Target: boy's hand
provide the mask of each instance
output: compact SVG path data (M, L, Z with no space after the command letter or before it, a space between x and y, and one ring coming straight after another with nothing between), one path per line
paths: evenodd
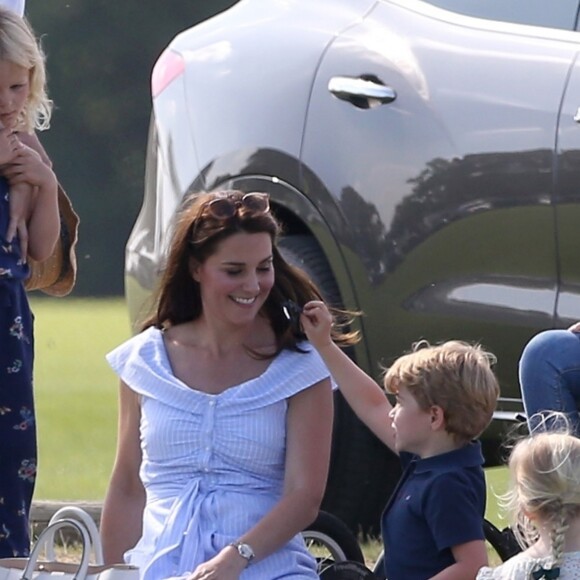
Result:
M580 322L577 322L568 328L569 332L580 333Z
M333 323L333 319L332 315L325 304L320 301L312 301L305 304L303 310L300 320L305 333L308 339L312 344L318 350L332 344L331 331Z

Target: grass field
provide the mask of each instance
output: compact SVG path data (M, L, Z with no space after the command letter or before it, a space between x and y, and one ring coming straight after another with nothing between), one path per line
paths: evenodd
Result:
M39 447L39 474L35 497L39 499L53 499L72 500L77 499L98 500L104 496L113 461L116 442L118 380L105 361L105 354L130 336L130 328L122 298L106 300L33 298L31 302L35 318L36 355L35 360L35 382Z
M105 361L105 354L130 336L130 326L123 299L66 299L32 298L32 305L36 318L36 361L35 376L40 459L36 499L84 500L101 500L104 495L113 461L116 442L118 380ZM487 470L488 486L488 518L502 528L507 524L499 518L494 494L505 492L506 477L505 468Z

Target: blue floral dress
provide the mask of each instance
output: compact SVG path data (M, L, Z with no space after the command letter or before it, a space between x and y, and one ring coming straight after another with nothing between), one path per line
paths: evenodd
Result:
M0 177L0 557L28 556L30 543L28 518L36 476L37 451L32 382L33 356L33 320L23 282L28 275L28 266L22 261L17 238L11 243L5 241L9 218L8 186L5 179Z

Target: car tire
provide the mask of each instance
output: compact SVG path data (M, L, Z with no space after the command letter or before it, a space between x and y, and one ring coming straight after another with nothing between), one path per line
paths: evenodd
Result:
M385 447L355 415L339 391L335 391L335 413L331 465L327 487L322 508L338 517L348 525L351 530L374 536L380 533L380 515L401 474L399 458ZM325 256L317 241L310 235L292 235L281 238L279 246L282 255L292 264L301 267L318 287L328 303L339 308L343 306L338 286ZM347 351L351 358L354 353Z
M318 563L318 573L323 572L328 567L337 562L347 561L353 561L364 564L364 556L355 536L345 523L331 513L320 511L316 520L306 527L302 534L307 547Z

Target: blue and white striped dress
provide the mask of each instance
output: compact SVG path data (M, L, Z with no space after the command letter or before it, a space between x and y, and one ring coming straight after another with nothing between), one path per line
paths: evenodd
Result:
M248 531L275 505L282 495L285 460L287 398L329 377L329 372L319 356L309 343L302 343L301 348L308 353L284 351L277 356L262 375L215 395L207 394L190 388L172 374L161 330L149 328L106 355L110 364L124 382L141 397L141 437L142 461L140 473L146 492L146 505L143 516L143 534L137 545L124 555L127 562L140 567L142 580L157 580L186 574L215 555L224 547ZM285 546L270 556L249 566L241 575L241 580L318 579L315 562L304 546L301 536L297 535Z

